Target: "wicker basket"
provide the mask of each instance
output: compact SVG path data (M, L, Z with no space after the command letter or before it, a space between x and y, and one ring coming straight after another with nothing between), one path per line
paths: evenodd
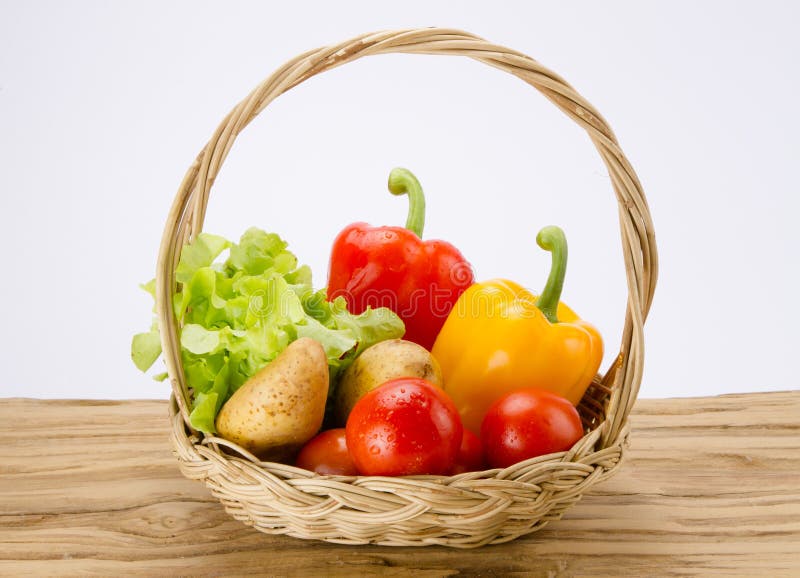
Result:
M591 487L617 471L629 433L627 418L638 393L643 367L643 325L653 296L657 270L657 254L649 211L640 183L604 119L569 84L528 56L457 30L431 28L374 33L306 53L292 59L262 83L228 114L184 177L168 217L161 242L157 273L157 308L164 354L173 391L171 401L172 443L184 476L204 481L233 517L264 532L347 544L418 545L444 545L464 548L508 541L541 528L549 521L556 520ZM211 186L239 132L276 97L314 75L364 56L386 53L464 55L513 74L540 91L555 105L586 130L608 168L618 204L628 291L627 311L619 354L608 370L591 385L578 407L588 433L569 451L528 460L502 470L495 469L452 476L374 477L320 476L285 464L261 462L234 444L193 431L188 422L191 394L184 381L177 325L170 305L176 288L174 274L181 247L201 230Z

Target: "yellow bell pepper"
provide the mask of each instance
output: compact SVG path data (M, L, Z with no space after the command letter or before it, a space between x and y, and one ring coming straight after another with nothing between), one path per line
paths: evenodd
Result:
M480 432L481 422L490 405L502 395L518 389L532 387L546 390L562 396L577 405L596 374L603 357L603 342L597 328L579 318L566 304L559 302L566 270L567 248L565 235L560 228L552 226L541 230L537 236L539 246L552 253L552 267L544 290L538 298L529 291L513 281L499 279L474 284L462 294L451 311L432 348L432 353L441 366L445 389L460 412L464 426L476 433Z

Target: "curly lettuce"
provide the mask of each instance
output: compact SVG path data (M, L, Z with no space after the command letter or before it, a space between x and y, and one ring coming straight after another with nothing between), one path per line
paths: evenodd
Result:
M245 232L237 245L217 235L202 233L183 249L175 274L179 287L172 304L181 329L180 338L181 352L186 381L194 394L190 422L195 429L215 434L214 419L225 401L250 377L272 360L293 341L301 337L311 337L322 345L327 355L331 378L330 396L334 391L338 376L366 348L382 340L402 337L405 331L403 321L388 308L368 309L360 315L350 314L343 296L328 302L324 290L313 291L310 268L299 263L278 235L253 228ZM132 360L140 370L147 371L162 353L157 323L150 330L133 336L131 351ZM154 281L142 286L154 296ZM229 255L223 262L217 261L227 249Z

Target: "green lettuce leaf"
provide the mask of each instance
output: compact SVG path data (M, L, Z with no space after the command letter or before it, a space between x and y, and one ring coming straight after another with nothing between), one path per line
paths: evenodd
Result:
M143 371L147 371L155 362L161 354L162 350L160 335L157 329L147 332L134 335L132 340L131 355L133 361L137 368Z
M303 307L308 317L306 323L298 326L298 330L305 336L311 337L322 343L327 353L333 382L363 350L380 341L402 337L405 332L405 326L401 319L388 308L368 309L359 315L353 315L347 310L345 298L339 296L332 302L327 301L325 290L306 294L303 300Z
M249 378L271 361L293 341L301 337L311 337L321 344L327 356L331 379L329 401L335 392L337 377L364 349L382 340L402 337L405 331L402 321L387 308L370 309L359 315L351 315L343 298L328 303L325 290L313 291L311 269L301 264L278 235L252 227L243 234L238 245L218 236L202 233L190 244L183 248L176 272L179 289L173 301L174 310L182 328L180 336L181 354L186 382L193 395L190 423L198 430L212 434L217 413L228 398ZM157 325L149 332L133 336L132 359L141 371L149 369L162 352ZM154 296L155 285L152 281L142 287ZM218 259L229 248L228 256L222 263ZM164 380L164 373L155 377Z
M268 233L256 228L250 228L242 236L239 244L232 246L229 258L225 265L227 269L240 270L249 275L256 276L272 270L285 275L297 267L297 260L293 254L286 250L288 244L276 234Z
M190 280L197 269L210 266L219 255L232 244L224 238L206 233L200 233L191 244L186 245L182 250L180 259L175 274L176 280L180 283L184 283Z
M230 368L229 360L226 361L215 377L213 382L208 390L197 393L193 401L193 406L190 416L190 421L195 428L201 431L212 433L216 433L215 424L216 415L224 402L229 396L229 389L230 389L228 376Z

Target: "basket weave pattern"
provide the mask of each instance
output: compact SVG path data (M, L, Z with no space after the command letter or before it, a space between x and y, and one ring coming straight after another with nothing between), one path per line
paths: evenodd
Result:
M204 481L233 517L264 532L353 544L477 546L507 541L541 528L550 521L559 519L591 486L614 474L619 466L629 433L627 418L638 393L643 368L643 325L653 296L658 268L653 228L647 203L638 179L603 117L565 81L528 56L458 30L432 28L374 33L301 54L274 72L228 114L188 171L178 191L164 229L157 268L157 306L164 356L173 390L171 411L173 448L185 477ZM312 76L364 56L388 53L436 54L466 56L515 75L544 94L556 106L587 131L607 167L617 200L628 291L626 314L619 354L609 369L592 384L578 407L588 433L569 451L528 460L505 469L466 473L454 476L372 477L321 476L284 464L263 462L227 441L195 432L188 423L191 394L185 383L181 362L179 332L171 306L176 287L174 274L182 246L201 231L211 187L239 132L275 98Z

